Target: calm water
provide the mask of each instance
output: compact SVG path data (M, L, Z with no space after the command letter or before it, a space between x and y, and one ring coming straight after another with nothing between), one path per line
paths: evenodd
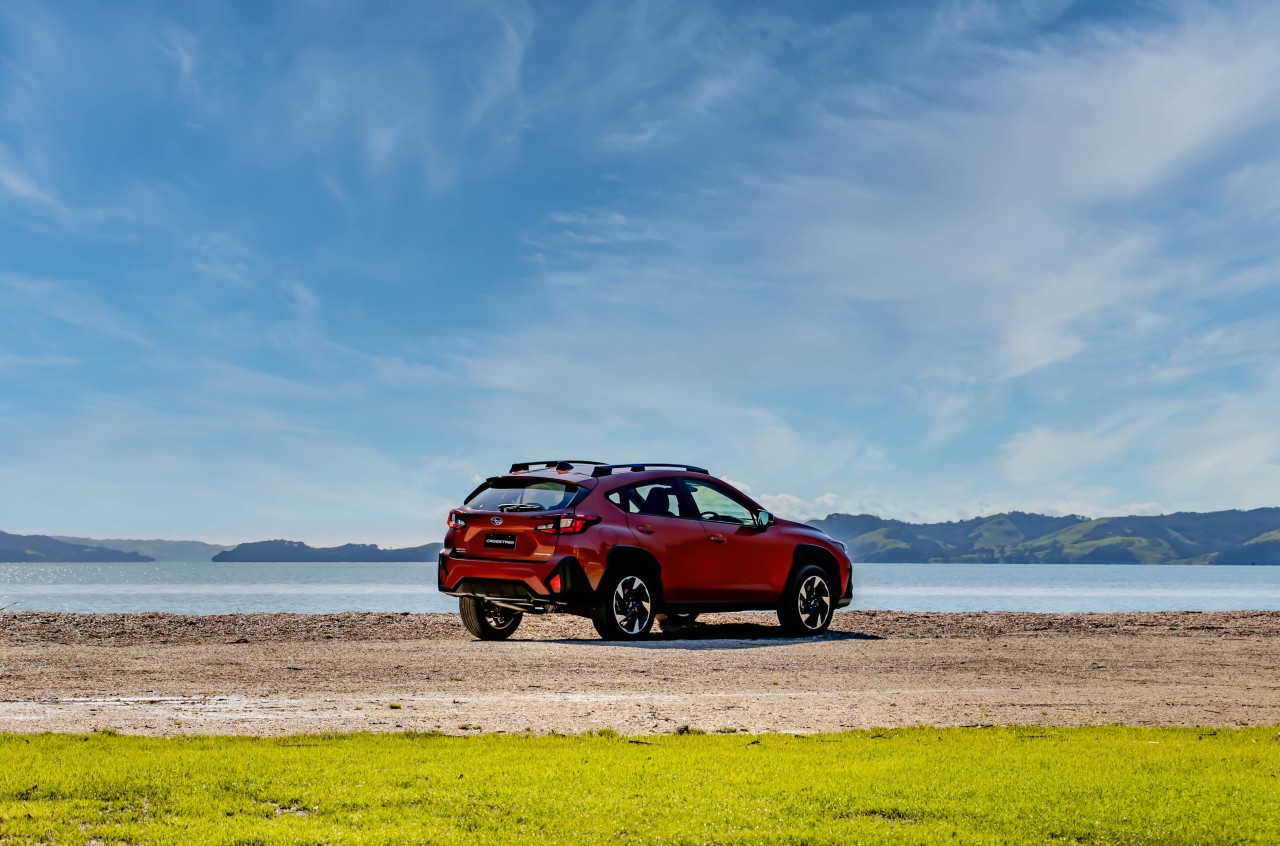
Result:
M309 563L157 563L129 564L0 564L0 608L81 612L160 611L193 614L264 611L324 612L343 611L455 611L457 601L436 592L434 563L313 564ZM994 565L864 564L855 566L855 608L928 611L1011 610L1046 611L1219 610L1280 610L1280 567L1214 566L1032 565Z

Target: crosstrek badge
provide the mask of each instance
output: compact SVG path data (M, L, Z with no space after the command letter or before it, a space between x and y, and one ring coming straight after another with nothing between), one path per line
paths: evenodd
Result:
M509 534L487 534L484 540L484 546L489 548L512 549L516 548L516 539L515 535Z

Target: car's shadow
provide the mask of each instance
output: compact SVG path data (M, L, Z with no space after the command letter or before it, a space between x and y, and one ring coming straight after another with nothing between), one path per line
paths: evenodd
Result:
M794 637L786 635L779 626L749 623L704 624L695 623L676 632L654 632L643 639L632 641L608 641L591 638L561 638L545 642L582 645L617 646L657 649L749 649L802 643L853 640L880 640L878 635L856 632L827 632L821 635L809 637Z

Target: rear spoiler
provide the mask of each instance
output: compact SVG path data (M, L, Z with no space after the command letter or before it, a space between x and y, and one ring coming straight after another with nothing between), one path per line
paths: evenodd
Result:
M707 469L683 464L661 463L641 463L637 464L620 464L595 466L592 471L592 477L610 476L615 470L628 470L632 472L641 472L653 468L669 468L709 475Z
M554 468L558 470L567 471L572 469L574 465L585 465L604 466L604 462L579 460L551 460L547 461L534 461L515 463L511 465L509 472L513 473L526 472L534 468L543 469Z

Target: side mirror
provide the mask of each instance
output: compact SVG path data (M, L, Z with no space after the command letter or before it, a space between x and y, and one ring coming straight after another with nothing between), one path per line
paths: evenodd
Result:
M776 522L774 515L767 511L763 510L756 513L756 521L758 526L762 528L768 527Z

